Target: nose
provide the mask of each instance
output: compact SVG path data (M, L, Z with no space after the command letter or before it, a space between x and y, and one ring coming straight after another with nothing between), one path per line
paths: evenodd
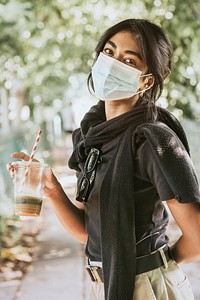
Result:
M115 53L113 57L115 59L121 62L123 62L123 56L119 53Z

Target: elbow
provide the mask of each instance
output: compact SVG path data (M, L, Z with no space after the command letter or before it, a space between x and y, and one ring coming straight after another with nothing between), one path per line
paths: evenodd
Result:
M199 261L200 259L200 236L199 234L195 237L197 238L195 238L190 241L191 243L191 252L194 259L194 261Z
M81 234L78 238L79 242L83 243L81 244L86 244L88 239L88 234L86 233Z
M79 240L82 244L86 245L87 244L87 240L85 239L81 239L83 240Z
M198 241L197 250L198 260L200 260L200 235Z

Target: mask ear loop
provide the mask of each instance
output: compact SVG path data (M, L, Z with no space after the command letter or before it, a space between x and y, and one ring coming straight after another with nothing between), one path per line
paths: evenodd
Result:
M153 76L153 73L147 73L149 74L144 74L140 76L140 78L149 76Z
M154 82L151 84L151 85L146 88L142 90L137 92L136 94L140 94L141 97L143 97L144 93L151 88ZM139 76L142 77L153 76L153 74L151 73L143 75Z
M139 93L141 97L143 97L144 93L151 88L151 86L147 88L146 88L141 91L137 92L138 95Z

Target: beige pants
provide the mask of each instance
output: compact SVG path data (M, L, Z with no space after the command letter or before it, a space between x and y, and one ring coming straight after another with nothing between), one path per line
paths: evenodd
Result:
M183 272L176 263L175 261L170 260L168 263L168 268L161 267L156 269L136 276L135 287L134 293L133 300L194 300L192 292L191 287L188 280ZM104 288L103 283L101 284L93 283L90 294L89 300L105 300L104 295Z

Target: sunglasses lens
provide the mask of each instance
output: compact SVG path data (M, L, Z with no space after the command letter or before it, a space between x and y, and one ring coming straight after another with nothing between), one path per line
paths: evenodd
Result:
M97 163L99 156L99 151L98 149L94 149L94 147L91 151L91 152L88 157L88 161L87 159L85 166L85 171L87 172L91 172L95 167Z
M88 181L87 180L85 177L83 177L82 182L80 188L80 192L81 192L85 189L86 189Z
M86 196L89 189L89 182L87 178L85 177L82 178L77 191L76 200L80 201L85 202Z

